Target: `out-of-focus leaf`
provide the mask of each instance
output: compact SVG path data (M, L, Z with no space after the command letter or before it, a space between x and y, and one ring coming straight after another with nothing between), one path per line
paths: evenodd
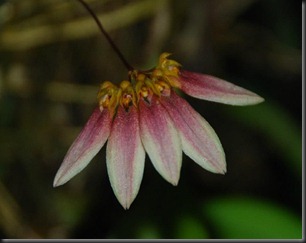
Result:
M156 225L148 224L143 224L137 229L136 234L136 238L141 239L156 239L161 238L161 235L158 228L157 229Z
M15 238L21 238L25 235L30 238L41 238L41 236L23 219L21 215L22 214L20 206L7 189L0 180L0 231L3 231L8 237Z
M22 29L12 26L5 28L5 30L0 32L0 47L9 50L23 50L32 48L50 43L56 42L61 39L64 40L71 40L90 37L97 34L97 29L95 24L90 17L83 19L71 20L66 23L59 23L54 29L53 25L46 25L39 23L34 24L32 19L28 22L32 23ZM98 14L98 17L106 28L109 31L127 26L141 20L149 17L153 15L158 11L162 1L158 0L153 1L149 0L143 1L134 1L121 7L121 8L108 13ZM55 1L49 1L53 6ZM58 13L58 8L55 12ZM68 12L72 10L67 9ZM25 23L27 20L23 20ZM81 28L84 31L80 31ZM21 42L18 40L24 40ZM15 44L17 40L18 44ZM60 31L61 35L58 34Z
M58 194L57 203L57 209L60 213L59 212L60 217L60 221L72 227L78 224L79 222L82 218L88 206L88 198L81 197L75 196L77 197L73 197L73 195L67 196L62 194Z
M288 113L276 103L272 103L270 100L266 100L265 102L256 106L242 108L238 107L229 110L229 114L234 117L239 119L243 122L252 127L263 132L263 134L271 145L274 146L273 149L277 149L277 153L281 154L288 162L288 167L301 176L302 168L302 141L301 130L298 125Z
M238 239L302 239L302 224L301 219L291 212L284 208L276 204L254 198L249 198L237 197L227 198L225 197L205 202L204 209L204 213L214 228L217 238Z
M205 239L209 238L209 234L204 224L197 219L191 216L186 215L181 217L180 217L177 222L177 227L175 233L175 237L179 239Z

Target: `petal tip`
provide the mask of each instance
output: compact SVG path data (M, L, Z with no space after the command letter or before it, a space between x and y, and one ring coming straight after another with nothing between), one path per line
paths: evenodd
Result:
M131 205L130 202L128 205L127 203L124 207L123 205L124 210L129 210L129 209Z
M60 186L59 183L58 183L54 181L53 184L53 188Z
M224 175L228 172L227 171L226 168L210 169L210 170L206 168L204 168L210 172L217 174Z
M221 167L220 167L218 172L216 172L222 175L225 175L227 172L227 168L225 160L223 161L225 162L223 162Z
M174 186L178 186L178 182L173 182L172 185Z
M161 175L163 179L169 183L174 186L177 186L179 182L180 176L180 171L179 169L178 174L174 175L173 174L171 175L167 170L166 172L164 171L162 172L158 171L160 175Z
M240 105L256 105L261 103L265 101L266 100L262 97L256 94L253 96L251 96L253 97L249 99L245 104L243 103Z
M256 103L257 101L256 105L257 104L264 102L265 100L263 97L259 96L258 95L257 99Z
M208 171L218 174L225 175L227 172L227 167L226 162L223 158L222 160L216 160L220 162L216 163L213 163L216 165L212 168L213 169ZM208 170L207 167L206 169Z
M60 176L57 174L54 179L53 184L53 186L54 188L62 185L66 183L66 181L64 181L62 176Z
M165 178L165 180L174 186L178 186L179 180L180 179L179 176L181 174L178 174L177 178Z
M123 208L124 210L128 210L130 206L130 205L121 204L122 203L120 203Z
M117 195L116 195L117 199L123 208L125 210L129 210L132 203L133 203L134 199L128 200L120 198L117 197Z

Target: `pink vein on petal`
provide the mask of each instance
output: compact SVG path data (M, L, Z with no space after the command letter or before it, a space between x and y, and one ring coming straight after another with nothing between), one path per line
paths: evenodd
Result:
M106 153L107 165L108 173L111 185L118 200L125 209L127 210L137 195L139 190L143 175L145 158L145 152L140 139L138 115L137 109L133 106L130 107L128 113L122 106L118 106L118 111L113 123L110 136L108 141Z
M201 166L211 172L224 174L226 171L226 165L224 152L218 137L213 129L206 120L189 105L185 100L178 96L175 92L171 92L171 96L162 98L162 103L169 113L173 120L179 132L181 139L184 153Z
M177 81L179 88L187 94L196 98L198 98L216 102L232 105L251 105L259 103L265 100L256 94L250 91L226 81L213 76L191 72L185 70L181 70Z
M56 186L60 186L68 181L86 167L88 164L104 145L108 137L110 132L111 122L111 118L107 108L101 112L98 107L96 108L84 127L69 149L55 177L53 185Z
M174 185L177 185L179 180L182 160L182 152L180 139L173 122L164 108L160 103L159 99L153 96L150 105L141 99L139 102L140 116L140 129L142 142L156 170L161 174L163 178Z

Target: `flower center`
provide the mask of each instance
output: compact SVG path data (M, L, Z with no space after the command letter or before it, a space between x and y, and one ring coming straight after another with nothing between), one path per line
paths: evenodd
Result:
M169 53L164 53L160 55L158 64L155 68L148 71L142 71L134 70L129 73L129 80L122 81L118 86L108 81L103 82L100 87L97 98L98 98L99 106L101 113L106 108L115 113L116 108L120 105L128 112L129 108L133 105L137 107L140 100L142 100L150 104L153 95L160 97L163 96L170 96L172 87L177 87L176 80L178 77L180 64L173 60L168 59Z

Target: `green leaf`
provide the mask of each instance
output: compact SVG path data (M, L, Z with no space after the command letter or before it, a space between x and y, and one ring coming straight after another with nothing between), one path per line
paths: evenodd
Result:
M301 128L288 112L282 108L279 104L271 102L271 100L267 100L263 103L255 106L230 108L228 114L251 127L262 132L267 139L267 142L271 144L275 150L287 160L288 168L300 176L302 172L302 137Z
M267 201L259 200L255 198L233 197L231 198L222 198L209 201L205 203L204 210L205 215L213 227L216 234L216 238L239 239L302 239L302 225L301 218L284 208L276 204Z
M202 222L196 218L188 215L184 215L184 216L178 218L176 229L176 238L181 239L205 239L209 238L209 234L203 222Z
M161 238L160 232L158 228L154 225L149 223L145 223L141 225L140 225L136 231L136 238L141 239L156 239Z

